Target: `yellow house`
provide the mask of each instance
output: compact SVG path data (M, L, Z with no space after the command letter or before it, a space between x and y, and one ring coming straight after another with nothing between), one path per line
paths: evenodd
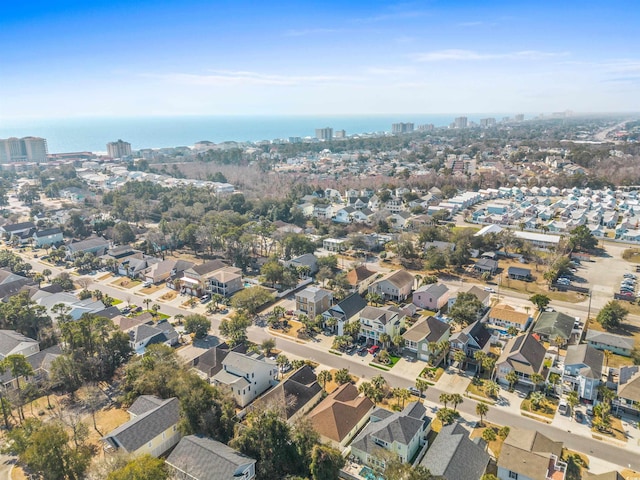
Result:
M137 455L148 454L158 457L177 444L181 437L178 427L180 418L179 401L176 397L163 400L155 396L141 395L132 405L129 410L131 417L129 421L114 430L104 437L105 449L119 449L131 454Z

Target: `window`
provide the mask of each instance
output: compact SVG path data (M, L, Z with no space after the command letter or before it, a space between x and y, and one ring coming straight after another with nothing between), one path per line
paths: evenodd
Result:
M510 471L509 472L509 478L512 479L518 479L518 474L516 472Z

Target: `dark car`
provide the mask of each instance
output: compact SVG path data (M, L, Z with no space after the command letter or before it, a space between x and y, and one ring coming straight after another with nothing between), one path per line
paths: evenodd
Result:
M358 349L358 354L363 355L365 355L366 354L368 349L366 348L368 347L364 346Z
M584 422L584 415L582 411L580 410L576 410L574 414L575 420L576 422L581 424L582 423Z

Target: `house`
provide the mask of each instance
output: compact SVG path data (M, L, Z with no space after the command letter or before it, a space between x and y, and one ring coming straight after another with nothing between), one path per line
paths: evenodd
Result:
M26 287L35 286L35 282L30 278L21 275L15 274L6 269L0 268L0 300L5 301L10 297L15 295L22 291Z
M429 285L423 285L416 290L413 295L413 302L417 307L437 312L448 302L449 296L449 290L445 284L431 284Z
M512 427L503 444L497 465L498 466L497 477L501 480L565 480L566 463L561 462L563 446L563 442L556 442L536 431Z
M586 335L585 341L591 346L599 350L607 350L613 353L629 357L634 347L634 342L633 338L594 330L589 330Z
M85 253L90 253L98 257L106 253L110 246L110 242L102 237L94 236L80 241L67 243L66 250L67 260L73 259L76 254Z
M313 320L316 316L321 314L328 310L331 305L333 298L333 293L329 290L313 286L309 286L295 294L296 311L306 315Z
M523 334L509 339L496 363L495 372L496 380L503 384L509 384L507 377L511 371L515 371L518 377L518 382L532 387L536 384L530 378L535 374L543 375L544 361L546 353L546 349L542 344L538 342L532 334Z
M117 273L123 276L127 276L132 279L136 279L140 276L152 265L159 262L157 258L145 255L141 252L134 255L129 256L117 262Z
M244 288L242 277L242 270L238 268L226 266L207 275L204 286L205 292L211 294L219 294L228 297L241 290Z
M104 303L99 300L94 300L90 297L80 301L75 295L67 292L50 293L40 290L31 297L33 301L47 309L47 314L55 321L57 315L54 311L57 305L63 305L69 308L67 313L73 320L77 320L85 314L91 314L96 313L105 309Z
M640 367L636 365L632 366L624 366L619 369L617 391L617 395L611 404L616 408L616 412L622 411L636 415L640 415Z
M411 212L405 211L400 211L389 215L388 220L394 230L402 230L408 227L410 220L413 216Z
M308 253L295 257L283 264L287 267L291 267L296 269L300 267L307 267L309 270L308 274L313 275L318 272L317 258L313 253Z
M371 414L369 422L353 441L351 445L351 454L363 464L380 469L385 469L385 458L379 455L381 449L397 455L402 463L411 463L419 451L427 442L426 438L431 430L431 420L426 415L426 408L419 402L411 402L400 412L393 412L377 407Z
M489 307L491 303L491 292L482 289L475 285L470 286L468 285L463 287L450 291L450 295L448 301L448 309L449 311L457 299L457 298L460 293L469 293L475 295L485 307Z
M532 330L532 332L538 335L543 340L551 343L563 345L569 343L575 342L580 339L572 334L575 324L579 324L579 318L555 311L553 312L541 312Z
M157 284L170 279L171 277L176 275L193 266L195 264L189 261L168 259L150 265L143 273L144 280L153 284Z
M147 346L154 344L164 344L169 346L173 346L177 345L179 339L179 335L171 324L166 320L162 320L153 325L146 323L136 326L129 330L130 344L133 350L139 355L143 354Z
M39 344L36 340L32 339L12 330L0 330L0 361L10 355L19 354L28 357L37 353L40 351Z
M181 436L178 426L180 419L180 408L178 399L174 397L164 400L154 396L142 395L134 402L128 410L131 416L130 420L112 431L103 438L106 448L121 450L135 456L146 454L156 457L160 456L179 442Z
M311 411L308 417L312 425L319 435L322 442L329 443L340 450L346 446L367 421L375 406L371 400L364 396L359 395L357 387L350 383L345 383L330 394Z
M323 249L332 252L341 252L347 249L347 240L345 239L327 238L323 240Z
M241 354L246 353L248 349L246 345L240 344L231 349L226 343L216 344L213 346L209 346L209 339L205 339L191 346L195 349L199 349L185 360L191 365L194 372L204 379L208 381L223 368L222 362L231 351L237 352ZM179 349L177 352L180 357L187 349Z
M323 394L323 390L317 381L317 377L312 368L308 365L304 365L293 373L286 379L270 390L264 395L256 400L253 405L259 408L269 408L273 407L280 411L283 418L290 423L292 423L313 408L322 398Z
M478 273L488 273L493 276L497 271L498 267L498 261L492 259L486 258L480 258L474 265L474 270Z
M532 320L530 316L527 313L519 312L509 305L499 304L491 309L488 315L488 323L500 327L507 329L511 327L515 327L521 332L527 329Z
M63 235L62 230L58 227L57 227L47 229L37 230L34 232L32 237L34 241L34 247L44 247L54 245L63 244Z
M568 346L566 356L564 362L564 368L562 376L562 383L570 386L571 390L576 390L580 398L591 401L595 401L598 393L597 388L602 380L604 353L586 344Z
M222 362L223 369L212 377L213 383L220 386L225 386L229 388L237 404L243 408L250 403L269 388L277 383L278 373L278 367L274 361L257 354L242 354L235 352L229 352Z
M230 267L219 260L212 260L186 269L177 283L179 283L181 293L200 296L205 293L214 294L220 294L228 296L243 288L241 270L234 267Z
M385 300L404 301L411 294L415 280L415 276L404 270L397 270L386 275L382 278L373 282L368 288L368 292L381 295Z
M437 352L438 348L432 348L433 345L449 339L450 333L450 327L447 323L443 322L432 316L420 319L402 335L405 341L404 349L416 354L418 360L430 361Z
M360 290L368 287L368 286L374 279L376 273L370 270L364 265L359 265L354 268L347 273L346 278L347 282L352 286L352 288Z
M443 426L421 461L420 465L428 469L431 474L444 480L480 480L486 471L491 456L486 452L484 440L478 438L472 441L469 437L469 432L460 423L456 422L449 425Z
M35 223L28 221L30 222L20 222L22 223L4 225L0 227L0 231L6 238L8 240L12 242L16 241L22 244L27 243L32 236L36 228Z
M485 324L478 320L475 322L470 324L460 331L454 333L449 340L451 350L461 350L466 353L468 359L473 359L476 351L488 351L490 347L492 336Z
M530 281L532 278L530 269L518 267L510 266L508 269L508 276L510 279L526 281Z
M242 454L220 442L200 435L189 435L182 438L178 444L165 461L168 466L173 478L184 480L251 480L255 478L255 468L256 460Z
M344 325L351 321L355 321L361 311L367 306L367 302L356 292L349 295L337 304L331 307L322 314L323 318L323 323L325 328L330 328L338 335L344 335ZM335 319L335 326L330 325L334 322L330 319Z
M404 321L405 315L398 309L394 307L379 307L367 306L360 312L359 319L361 326L359 336L364 339L369 344L382 344L379 337L383 334L387 334L392 339L399 334L400 329L404 327Z

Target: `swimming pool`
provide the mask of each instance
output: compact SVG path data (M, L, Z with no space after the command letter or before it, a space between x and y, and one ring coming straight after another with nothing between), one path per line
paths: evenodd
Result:
M380 475L376 475L374 471L369 467L368 466L364 466L359 473L360 476L368 480L385 480L385 478L384 477Z

